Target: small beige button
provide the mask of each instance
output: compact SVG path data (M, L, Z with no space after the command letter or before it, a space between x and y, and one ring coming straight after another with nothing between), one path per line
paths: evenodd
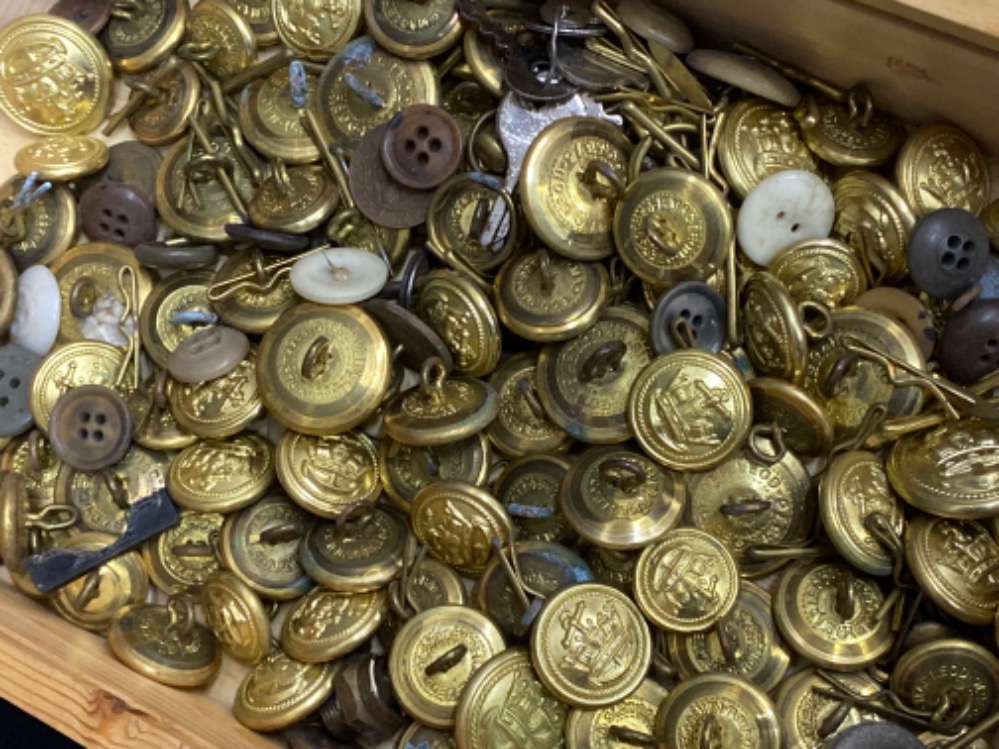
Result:
M190 384L202 383L228 374L246 358L250 348L249 340L244 332L225 326L215 326L201 329L179 343L174 351L169 354L168 365L171 376L177 381Z

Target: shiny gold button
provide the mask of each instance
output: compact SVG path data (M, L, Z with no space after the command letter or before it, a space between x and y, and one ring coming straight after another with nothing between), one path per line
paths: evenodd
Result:
M367 30L379 45L391 52L407 59L427 59L443 53L460 41L464 28L455 0L432 0L424 6L414 7L403 0L375 0L364 4L364 14Z
M123 350L113 345L97 341L80 341L57 347L44 358L32 377L29 407L36 425L43 431L47 430L51 412L59 398L71 388L87 384L93 384L111 387L116 382L124 363Z
M896 181L917 216L922 216L938 208L961 208L976 215L983 210L988 200L989 188L988 168L978 145L965 133L951 124L925 124L911 133L899 153L896 161L895 174Z
M567 708L548 692L535 674L528 651L522 648L511 648L496 655L477 670L463 691L456 712L456 736L458 745L470 747L493 743L500 737L514 746L541 746L553 749L563 746L563 735Z
M41 139L20 148L14 156L15 167L20 174L27 176L33 172L37 172L39 178L46 180L69 181L92 173L102 168L108 161L108 147L102 140L89 136L56 135Z
M491 658L505 649L501 633L486 616L470 608L446 604L423 612L408 621L399 632L389 653L389 671L396 696L404 710L425 725L443 730L455 727L455 712L463 692L473 675Z
M856 86L849 91L845 102L829 101L816 102L806 97L795 114L801 125L802 136L809 149L826 162L843 167L876 167L888 161L902 145L906 137L906 129L902 123L875 110L870 92L863 86Z
M879 716L858 706L850 706L845 699L835 699L828 694L852 694L862 697L872 697L882 690L882 686L865 672L833 673L810 668L797 672L784 681L777 692L775 700L788 746L810 747L821 745L822 741L831 738L844 729L862 722L875 722L883 719ZM843 717L834 732L828 734L827 720L839 717ZM820 689L824 694L815 692Z
M825 410L806 392L798 386L781 379L757 376L748 382L752 398L754 420L757 424L777 426L781 431L781 438L786 447L795 453L808 456L822 456L827 454L833 443L833 427Z
M827 535L844 558L859 569L869 574L883 576L891 574L898 555L902 554L902 537L905 527L904 514L901 504L889 485L883 461L874 454L866 451L850 451L836 456L822 475L819 486L819 509Z
M275 650L249 672L238 687L233 706L233 713L237 720L248 728L259 731L274 731L296 722L313 712L327 699L333 690L334 663L307 664L294 660L279 650Z
M533 140L524 158L520 175L520 194L524 213L532 229L549 248L572 259L583 261L599 260L612 254L614 249L612 230L614 206L624 192L623 184L633 145L619 127L611 121L594 117L568 117L552 123Z
M343 593L316 588L294 604L285 618L281 633L282 648L292 657L303 662L319 663L332 660L348 653L366 641L379 628L386 605L386 594L382 590L363 593Z
M211 574L205 581L201 593L201 601L206 622L224 650L232 657L239 661L254 664L266 657L271 647L271 634L270 619L263 603L257 593L229 571L220 569Z
M531 634L531 657L540 680L556 698L574 707L593 709L610 705L630 695L640 687L651 661L652 644L648 626L638 609L628 596L612 588L596 583L584 583L566 588L548 600L535 622Z
M404 568L403 578L392 582L388 587L390 603L378 631L378 641L389 650L399 631L408 619L416 614L441 605L453 604L463 606L467 604L469 595L462 577L451 567L425 556Z
M143 547L143 559L149 572L151 581L161 590L170 595L184 593L199 593L206 581L219 567L217 548L218 539L225 517L218 513L205 513L187 510L180 513L178 523L147 542Z
M319 149L306 130L298 111L293 105L290 91L289 66L285 64L269 75L253 82L244 89L240 97L239 122L247 141L260 153L271 158L279 158L288 164L309 163L319 159ZM318 83L318 77L305 70L306 96L314 96ZM287 5L282 10L287 13Z
M75 196L67 187L58 184L25 207L14 209L13 203L25 184L25 178L13 177L0 185L0 226L4 235L0 240L0 245L9 252L16 268L22 272L34 264L50 264L73 244L77 233L78 215Z
M292 288L289 277L285 275L275 281L260 270L273 260L259 253L234 253L216 271L213 287L218 287L248 273L258 275L258 285L253 287L247 286L235 290L221 298L210 294L211 306L225 324L247 333L262 334L271 328L281 315L300 301Z
M752 403L748 387L737 370L724 359L706 352L691 349L677 351L658 357L636 378L629 397L628 418L636 438L646 453L664 465L679 470L705 470L719 464L740 447L747 435L752 421Z
M626 550L640 549L660 539L678 524L687 498L686 487L681 476L661 466L643 454L626 446L610 446L589 448L573 462L561 484L559 498L562 512L569 523L584 540L605 548Z
M646 616L659 627L678 632L694 632L707 629L729 612L736 600L739 588L738 568L731 554L717 539L698 529L680 528L672 530L661 540L645 549L639 558L635 571L634 593L636 602Z
M782 732L774 704L763 691L744 678L725 674L700 674L682 682L663 700L656 717L656 735L660 746L666 749L695 749L713 745L754 747L758 749L778 749L781 745Z
M308 434L329 434L347 431L366 420L376 409L388 387L391 371L388 345L382 332L373 319L359 308L351 305L330 307L309 303L301 303L285 313L265 334L260 344L257 380L262 400L270 413L287 427Z
M90 132L105 119L112 99L112 69L107 54L95 38L76 23L47 14L25 15L7 24L0 32L0 58L3 62L0 77L0 109L17 124L32 132L47 134Z
M199 442L181 451L171 463L167 477L167 488L172 498L186 508L206 512L232 512L251 504L265 495L273 483L275 476L273 449L267 441L256 434L246 433L223 440L207 440Z
M414 447L401 444L386 437L379 442L379 465L386 493L396 506L408 512L416 493L422 488L438 480L455 480L478 486L485 484L490 466L490 454L489 441L483 433L447 445Z
M784 249L771 261L767 268L787 290L796 303L811 302L833 308L852 304L868 287L866 271L857 252L843 241L833 238L803 240Z
M227 3L220 0L203 0L191 8L187 21L187 41L185 46L215 78L225 81L249 67L257 58L256 38L248 21Z
M565 728L565 744L568 749L598 749L602 747L613 747L621 743L629 745L635 742L628 739L636 738L654 742L655 718L659 707L669 691L651 679L645 679L634 693L617 703L595 710L573 709L569 711Z
M282 43L300 55L325 59L336 53L355 35L362 18L361 2L357 0L344 0L324 14L316 14L308 5L289 3L271 3L274 25Z
M980 626L991 624L999 606L999 600L993 592L999 583L999 544L986 527L976 521L947 519L924 515L919 515L909 521L905 535L905 551L909 568L923 592L944 611L964 622Z
M808 333L804 321L804 312L795 304L786 288L771 273L757 272L748 278L740 291L746 352L759 374L799 383L804 373L808 351ZM826 319L822 332L829 327ZM816 331L815 338L822 333Z
M333 213L342 198L333 178L324 167L317 165L284 166L283 162L278 161L270 176L260 183L247 206L247 214L253 225L259 228L301 234L310 231L328 219Z
M793 649L820 667L841 671L861 669L873 663L891 648L893 640L890 617L875 617L885 599L875 581L858 576L847 564L801 561L785 569L774 592L774 618L780 631Z
M232 369L222 376L201 383L185 383L175 382L169 391L171 411L179 427L191 434L210 439L222 439L233 435L250 426L263 413L263 403L259 392L256 371L259 359L256 350L250 349L246 356Z

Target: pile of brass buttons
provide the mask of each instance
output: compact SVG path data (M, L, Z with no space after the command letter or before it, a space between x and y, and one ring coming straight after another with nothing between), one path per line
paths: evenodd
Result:
M866 88L840 89L750 48L699 50L681 18L653 2L426 0L125 2L67 19L66 1L0 29L0 111L40 138L14 153L0 200L0 557L15 587L100 637L127 667L172 687L202 687L223 668L241 669L234 718L255 731L283 731L289 746L748 749L895 746L986 749L999 741L999 288L999 201L989 204L987 164L972 138L947 122L910 129L876 108ZM129 537L143 499L165 489L178 519L46 595L35 576L47 550L94 555Z

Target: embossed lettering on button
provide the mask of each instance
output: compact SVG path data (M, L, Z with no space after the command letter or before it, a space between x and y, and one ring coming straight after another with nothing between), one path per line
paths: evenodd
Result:
M834 223L835 209L832 192L820 176L801 170L787 170L765 177L746 197L737 220L737 238L742 251L755 263L766 267L785 247L802 240L828 237Z
M215 326L201 329L179 343L174 351L169 354L168 365L171 376L180 382L194 384L208 381L221 377L230 372L246 357L250 347L249 340L244 332L225 326Z
M82 385L69 390L59 398L51 412L48 426L50 443L54 452L67 465L80 470L95 471L114 464L123 457L131 444L132 430L132 421L126 402L117 392L99 385Z
M382 144L382 156L386 169L398 182L415 189L430 189L440 184L454 173L462 157L462 139L458 124L446 110L430 104L415 104L402 110L389 122Z
M10 343L0 347L0 437L10 437L20 434L30 428L33 423L33 418L29 409L29 385L33 374L38 367L41 358L38 354L14 343Z
M774 69L743 55L720 50L697 49L690 52L685 59L686 64L691 68L705 75L737 87L789 108L797 106L801 98L801 94L790 81Z
M971 212L954 208L945 208L930 212L919 220L911 231L906 249L906 256L911 278L921 290L933 296L944 299L955 299L972 286L983 275L989 254L989 238L984 226Z
M650 322L650 342L656 354L664 354L680 348L693 347L717 353L725 342L727 330L727 304L718 292L706 283L690 281L678 284L661 296L653 312Z
M351 304L370 299L383 288L388 276L388 267L380 257L361 249L339 247L310 253L295 261L290 273L290 281L295 292L305 299L320 304Z
M156 208L137 192L125 184L113 182L99 182L86 190L80 200L79 209L84 231L91 240L113 242L133 247L139 243L156 240Z
M44 265L35 265L24 271L18 279L17 288L17 297L13 321L10 327L10 341L43 356L48 353L55 342L59 329L61 313L61 297L58 284L52 272Z

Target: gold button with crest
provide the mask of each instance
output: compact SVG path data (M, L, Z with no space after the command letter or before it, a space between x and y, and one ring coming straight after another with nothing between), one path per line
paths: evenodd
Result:
M833 426L826 412L815 399L800 387L781 379L757 376L748 382L752 398L754 419L757 424L775 426L781 430L781 439L786 447L795 453L807 456L825 456L831 448L834 435Z
M287 654L303 662L319 663L332 660L350 652L365 642L379 628L386 605L386 593L382 590L360 593L344 593L316 588L294 603L285 618L281 633L281 644Z
M21 147L14 155L14 165L19 173L26 176L35 171L42 180L70 181L97 171L108 162L108 147L104 142L91 136L56 135L44 138Z
M426 544L432 555L468 576L477 576L483 571L493 553L493 542L497 540L501 548L507 546L514 540L515 532L506 509L486 490L463 482L450 480L434 482L421 488L413 499L410 512L413 533L420 542Z
M557 453L566 450L573 442L572 438L549 418L539 399L537 383L537 354L522 352L509 357L491 374L488 382L497 391L499 402L499 413L486 429L490 441L500 452L514 457L537 453Z
M29 510L36 512L53 502L55 486L62 462L52 450L48 441L40 431L34 429L26 437L12 441L0 454L0 471L17 474L23 479Z
M808 351L809 330L805 325L803 308L798 308L787 289L772 275L766 272L757 272L748 278L740 291L742 311L742 319L746 352L759 374L799 383L804 373ZM829 329L829 320L825 318L812 337L818 337Z
M447 605L427 610L410 619L397 634L389 655L389 672L396 696L405 711L425 725L443 730L455 727L455 712L462 694L473 675L491 658L505 649L503 638L498 628L484 615L468 607Z
M827 101L817 102L806 96L794 115L800 122L803 139L811 151L828 163L845 167L875 167L884 164L899 150L906 138L906 129L902 123L875 110L870 92L862 85L849 89L845 101Z
M798 561L783 571L773 595L774 618L787 643L798 653L820 667L838 671L858 670L872 664L889 651L893 643L890 616L876 617L884 602L884 596L875 581L858 575L850 566L839 562Z
M733 238L734 232L731 210L724 196L714 184L697 173L683 170L662 168L646 172L629 185L616 208L614 216L614 239L622 260L642 280L660 288L684 280L707 278L720 266Z
M251 432L220 440L203 440L180 452L171 463L167 477L167 487L171 497L185 508L199 511L228 513L247 506L264 496L274 482L275 474L273 447L263 438Z
M678 524L687 498L686 486L681 476L661 466L640 452L626 446L591 447L576 459L566 473L559 490L559 503L567 521L585 541L604 548L623 550L640 549L660 539Z
M84 385L98 385L113 387L125 363L123 350L108 343L82 340L56 347L43 359L32 377L29 408L38 428L47 433L51 411L60 397L72 388Z
M486 481L490 466L490 447L485 434L481 433L452 443L438 446L408 446L385 437L379 443L379 465L385 490L394 505L408 512L415 496L420 489L438 480L454 480L477 486L483 485Z
M186 46L215 78L225 81L249 67L257 58L256 38L248 22L228 3L221 0L202 0L191 8L187 21L187 39Z
M84 133L94 129L107 115L112 97L112 69L107 53L94 37L75 22L48 14L34 14L21 17L7 24L0 32L0 58L4 62L0 71L0 109L17 124L32 132L44 134Z
M615 747L621 743L629 745L638 743L635 739L651 747L655 740L655 718L659 707L668 694L667 689L651 679L645 679L634 693L617 703L594 710L574 709L569 711L565 728L565 746L569 749L597 749Z
M362 4L360 0L342 0L323 14L318 14L306 4L271 2L273 23L282 43L298 54L310 58L325 59L336 53L355 35L362 17Z
M271 646L271 633L270 618L264 604L257 593L231 572L221 569L211 574L205 581L200 594L205 620L223 649L232 657L240 662L255 664L267 656Z
M652 641L648 626L637 607L628 596L610 587L596 583L583 583L565 588L549 599L534 623L531 635L531 657L539 679L556 698L574 707L593 709L607 706L626 698L639 688L651 663Z
M333 663L308 664L297 661L279 650L275 650L253 667L237 688L233 706L233 713L237 720L245 726L255 731L273 731L283 728L304 718L319 708L332 693L335 668Z
M199 593L206 580L219 568L217 549L218 538L225 517L218 513L205 513L187 510L179 513L178 523L147 542L142 549L144 561L149 572L151 581L161 590L170 595L186 593Z
M999 584L999 544L986 527L976 521L948 519L921 514L910 520L906 528L905 541L906 560L915 580L928 598L945 612L964 622L979 626L990 625L999 609L999 597L994 593Z
M165 370L159 370L137 390L133 391L127 396L129 408L134 422L133 438L136 443L148 450L171 451L181 450L197 442L198 437L181 428L177 423L170 408L170 393L176 383L168 378Z
M179 597L170 599L166 605L150 604L136 604L120 611L113 621L108 633L108 644L113 654L131 669L154 681L170 686L189 688L204 685L213 680L221 665L221 651L209 629L196 621L192 604L185 599Z
M494 744L498 736L509 736L510 740L528 745L557 749L564 745L563 737L567 711L566 706L550 694L535 674L528 651L522 648L511 648L496 655L477 670L462 693L456 714L456 730L457 746L472 747Z
M678 470L706 470L721 463L744 443L752 422L752 402L748 387L739 372L723 358L703 351L690 349L676 351L659 357L642 370L631 389L628 408L628 418L635 435L645 452L662 464Z
M524 158L520 175L520 195L524 213L532 229L549 248L571 259L589 261L605 258L615 252L612 233L614 208L624 193L624 183L633 145L618 125L611 121L594 117L566 117L547 126L532 142Z
M874 722L882 720L880 716L852 703L847 695L873 698L884 688L864 671L838 673L809 668L797 672L784 681L777 692L775 700L788 746L807 747L821 746L823 741L829 740L844 729L862 722ZM838 727L830 734L826 720L839 719ZM830 695L844 695L840 700Z
M319 148L309 135L303 123L298 109L294 107L290 90L289 65L284 65L269 75L253 82L244 89L240 97L239 122L246 140L264 156L283 159L288 164L310 163L320 158ZM318 83L318 76L305 71L307 97L314 96Z
M645 549L640 556L635 570L634 593L636 602L646 616L659 627L676 632L695 632L708 629L730 611L736 600L739 588L738 568L732 556L721 542L703 531L687 528L679 528L671 531L661 540Z
M838 454L822 474L819 486L819 508L823 525L829 538L842 556L857 568L869 574L883 576L891 574L898 555L902 555L902 540L905 524L903 509L901 503L890 487L883 460L873 453L857 450Z
M989 171L983 155L977 144L964 132L953 125L939 123L923 125L911 133L899 153L895 168L895 180L917 217L940 208L959 208L977 215L987 205L989 192Z
M494 291L500 320L514 333L530 340L540 342L558 341L570 338L594 324L608 303L610 294L609 276L603 264L580 262L550 253L546 248L517 255L504 265L494 282Z
M388 344L380 328L368 314L353 305L331 307L308 303L301 303L283 314L262 339L258 353L257 382L263 402L271 414L287 427L308 434L332 434L346 431L365 421L379 405L389 385L391 370Z
M275 458L278 479L293 500L313 514L326 518L334 518L351 505L375 501L381 490L380 473L377 450L369 437L358 431L350 431L337 435L313 436L287 430L278 441Z
M210 314L212 309L206 296L215 275L209 271L187 271L171 275L153 285L141 308L138 327L144 350L158 367L167 368L169 354L176 349L179 343L197 331L197 326L180 320L179 313Z
M259 228L301 234L311 231L329 218L340 201L341 197L335 181L324 167L316 165L285 166L280 159L272 170L272 174L260 183L247 206L247 214L252 224Z
M404 58L423 60L444 53L460 41L464 28L455 0L430 0L424 4L413 5L407 0L373 0L364 4L364 14L367 30L378 44L387 50Z
M712 746L743 746L758 749L777 749L781 747L782 732L775 705L765 692L742 677L718 673L696 675L680 683L663 701L656 716L656 734L661 748L668 749L695 749Z
M416 309L418 315L437 332L453 356L456 373L480 378L493 371L499 360L501 349L501 334L499 321L487 294L470 276L456 271L438 269L424 277Z
M867 276L857 252L843 241L835 238L806 239L792 244L778 254L766 268L786 289L795 303L811 302L832 308L850 305L868 288Z
M628 400L633 384L654 357L648 340L649 320L647 315L631 307L609 307L597 323L570 340L544 345L539 356L537 370L539 400L551 419L573 437L591 443L621 443L633 435L628 418Z
M263 403L259 392L256 371L259 358L256 350L251 348L245 358L226 374L211 380L195 384L175 382L170 391L170 407L177 424L185 431L203 438L222 439L233 435L250 426L263 413Z
M14 209L13 204L24 186L26 178L15 176L0 185L0 224L3 228L4 235L0 240L0 245L10 254L10 258L20 272L35 264L50 264L73 244L77 234L78 222L76 199L67 186L56 185L25 206Z

